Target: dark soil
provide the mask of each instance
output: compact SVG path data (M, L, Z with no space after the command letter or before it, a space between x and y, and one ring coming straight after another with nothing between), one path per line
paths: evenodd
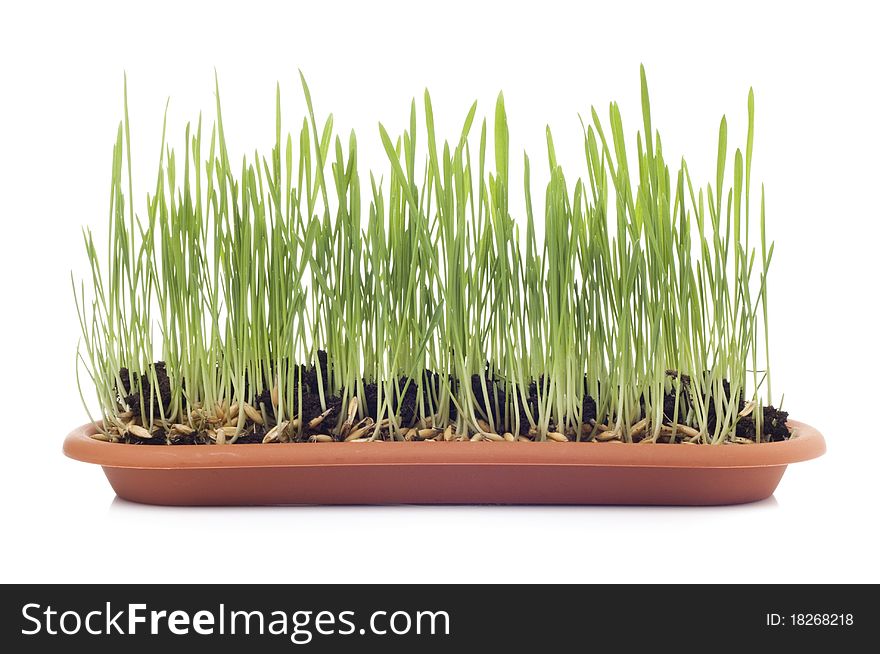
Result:
M418 399L418 388L415 380L411 381L403 375L396 381L396 389L392 387L391 409L399 417L401 426L408 427L414 426L417 421L419 412ZM376 383L363 380L364 404L367 415L375 421L379 421L379 388ZM427 388L433 388L435 394L439 394L440 388L440 380L438 375L427 369L424 383ZM387 400L386 393L388 389L382 389L382 406Z
M524 405L522 395L515 385L493 376L488 365L482 375L473 375L469 381L480 414L491 415L504 424L513 424L514 392L519 416L519 431L522 436L529 432L528 408L534 418L537 414L539 399L538 389L549 386L544 378L530 382ZM297 406L301 405L302 423L306 425L323 412L319 393L324 390L325 406L331 411L317 428L303 430L299 440L308 440L311 435L332 432L343 410L341 397L330 394L327 386L329 369L326 352L320 350L317 355L318 365L300 365L297 377L302 381L294 390L294 399ZM152 388L149 374L142 374L139 379L123 367L120 371L119 403L121 407L131 411L134 416L141 416L139 388L143 394L145 404L149 402L150 392L154 392L153 415L160 416L160 406L166 413L170 411L171 397L170 382L164 361L158 361L152 367L157 379L156 389ZM415 426L419 416L417 383L400 376L392 390L391 407L404 427ZM791 436L786 423L788 413L769 406L763 408L762 441L780 441ZM152 439L142 439L129 433L124 436L125 443L146 445L171 444L203 444L211 442L204 433L169 437L161 428ZM379 388L375 382L363 380L363 399L367 415L375 421L380 420L379 409ZM248 420L235 443L261 443L266 433L274 424L258 425ZM581 421L587 425L593 420L602 423L607 422L607 417L597 415L597 402L587 393L588 381L585 376ZM686 415L691 403L691 379L683 374L677 414L680 418ZM738 419L735 435L755 441L756 428L754 415ZM257 387L263 389L255 395L254 406L263 405L271 417L271 394L269 381L263 378ZM439 397L442 380L437 373L426 369L422 383L424 388ZM675 391L665 394L663 410L665 421L670 424L674 421L676 397ZM717 420L714 400L710 400L708 411L709 432L713 431ZM722 385L726 396L730 395L730 384L725 380ZM457 391L459 381L451 377L448 384ZM457 411L454 403L450 408L451 419L456 419ZM741 410L746 404L740 397L738 404ZM246 395L251 382L245 377ZM675 371L666 371L670 377L678 376ZM646 414L642 397L642 418ZM637 441L645 438L644 434L633 438ZM323 385L319 380L319 368Z
M318 392L312 393L304 393L302 397L302 421L305 426L313 419L319 416L323 411ZM321 424L315 431L315 433L326 433L328 429L327 425L334 425L339 417L341 409L341 399L337 396L325 396L326 407L331 411L324 419Z
M769 441L773 442L786 440L790 436L790 432L785 423L788 418L788 412L779 410L771 406L763 407L763 416L762 441ZM737 435L754 441L756 437L756 426L754 416L750 415L739 419L736 432Z
M240 433L236 442L238 444L245 444L262 443L263 438L267 430L264 425L258 425L250 422L246 426Z
M170 444L175 445L196 445L209 444L210 440L206 436L194 433L189 435L177 435L170 440Z
M665 420L671 423L681 416L684 402L683 403L681 395L679 395L678 402L678 406L676 409L676 393L673 392L664 394L664 406L663 411Z
M271 390L266 388L255 396L254 401L254 405L257 409L261 409L261 405L267 408L272 408Z
M478 409L485 414L500 417L502 424L513 424L512 413L514 409L514 393L519 422L519 435L526 435L530 429L529 412L534 420L537 416L539 399L537 382L531 382L525 400L515 384L510 384L501 379L490 374L487 368L482 377L486 386L486 392L484 393L480 375L473 375L471 379L471 389L474 395ZM593 413L595 416L595 403L591 400L593 408ZM588 402L586 397L584 407ZM543 384L544 380L538 382Z
M582 423L586 423L589 424L591 420L595 420L597 417L597 406L595 400L590 396L585 394L582 406L582 410L581 419Z
M786 424L789 413L767 405L763 410L762 442L786 440L791 434ZM756 437L756 427L754 415L737 418L736 435L754 441ZM683 376L684 383L678 402L678 417L686 415L690 402L690 396L689 379ZM664 395L664 418L671 423L675 413L675 392ZM714 398L709 401L708 412L708 429L710 433L715 429L717 422L717 414ZM730 386L726 379L722 381L723 389L726 396L730 399ZM740 412L745 408L746 403L741 397L738 402Z
M164 445L168 444L167 436L165 430L160 427L156 431L153 437L149 439L142 439L133 434L129 433L126 434L123 442L130 444L141 445Z
M143 397L143 409L149 413L150 409L150 397L153 393L153 416L159 416L163 412L169 412L171 403L171 390L170 381L166 371L166 365L164 361L158 361L151 367L155 372L157 383L157 388L153 388L151 382L151 375L144 373L139 380L140 395L135 384L136 376L130 373L127 368L120 368L119 375L123 385L120 391L120 403L136 416L140 416L142 408L141 403Z
M317 367L313 365L307 367L304 363L299 365L302 386L305 388L305 393L318 393L319 387L318 368L321 372L321 381L326 389L329 371L327 353L320 349L317 353L318 365Z

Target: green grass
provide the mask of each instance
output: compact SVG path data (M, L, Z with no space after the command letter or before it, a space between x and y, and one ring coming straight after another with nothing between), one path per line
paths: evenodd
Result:
M475 102L465 115L459 135L443 142L435 132L431 98L426 90L421 109L412 101L409 125L399 136L378 126L387 160L382 174L362 173L355 134L337 136L332 116L317 117L305 77L300 79L308 111L296 135L282 130L280 88L276 90L275 144L270 153L230 161L218 87L214 125L186 124L182 150L169 147L164 126L158 172L144 209L135 212L127 105L113 149L107 251L84 229L91 279L73 286L82 333L77 366L94 386L105 430L98 436L110 440L149 436L170 441L193 432L208 442L229 443L256 429L266 440L391 439L431 438L737 442L737 426L751 410L760 440L764 407L771 402L767 280L774 247L766 237L763 186L757 226L750 211L755 97L750 91L745 152L735 149L731 177L726 119L720 120L715 177L705 186L696 185L684 160L670 168L651 116L645 69L641 70L642 122L630 152L618 104L612 103L604 121L594 107L583 127L584 165L568 178L556 159L552 135L547 127L549 182L542 196L532 187L530 158L524 156L524 180L510 179L510 141L504 97L499 94L491 122L479 119ZM525 216L510 215L511 197L525 198Z

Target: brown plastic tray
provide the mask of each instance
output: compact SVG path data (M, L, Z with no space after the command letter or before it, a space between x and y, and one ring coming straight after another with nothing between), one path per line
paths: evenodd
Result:
M624 444L618 443L399 442L149 446L108 443L91 438L97 427L89 423L70 432L64 443L64 453L71 458L101 465L114 491L121 498L142 503L166 505L405 504L584 504L703 505L736 504L765 499L774 492L788 464L818 457L825 452L825 442L818 430L797 421L788 421L797 436L784 442L743 445Z

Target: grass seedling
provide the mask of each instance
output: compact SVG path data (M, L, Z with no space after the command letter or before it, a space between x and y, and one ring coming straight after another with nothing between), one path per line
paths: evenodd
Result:
M77 382L89 380L96 391L102 439L135 443L210 444L384 440L587 441L731 443L786 439L785 413L771 407L767 278L775 246L767 238L763 185L758 226L750 218L755 96L749 91L746 146L729 153L726 117L720 120L715 178L703 187L695 183L684 158L671 170L652 118L645 70L641 69L641 125L631 152L621 110L612 102L604 121L594 107L583 126L584 168L568 177L558 161L550 126L546 130L548 182L540 202L527 153L521 185L510 177L511 140L504 97L499 93L491 120L478 120L474 102L454 140L440 140L429 93L425 90L421 113L413 99L407 128L396 137L380 124L377 135L387 157L381 172L362 173L356 135L338 136L332 114L319 121L307 80L299 78L307 112L296 135L283 131L281 86L276 88L274 142L266 157L256 151L232 162L217 82L215 116L209 131L201 116L185 127L181 152L168 145L164 123L156 179L143 213L135 212L127 99L112 151L108 243L102 255L90 230L83 231L91 280L73 285L82 336L78 353ZM524 195L525 216L511 215L513 193Z

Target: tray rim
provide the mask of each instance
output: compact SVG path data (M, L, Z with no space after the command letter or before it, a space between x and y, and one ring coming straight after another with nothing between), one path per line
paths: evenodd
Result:
M112 468L193 470L198 469L269 468L339 466L456 465L627 467L670 468L745 468L782 466L819 457L826 452L825 439L817 429L801 422L789 419L788 426L797 432L795 437L781 442L740 445L702 445L577 442L566 443L418 442L320 443L150 446L103 442L90 437L99 429L97 423L87 423L72 430L64 440L63 453L73 459Z

